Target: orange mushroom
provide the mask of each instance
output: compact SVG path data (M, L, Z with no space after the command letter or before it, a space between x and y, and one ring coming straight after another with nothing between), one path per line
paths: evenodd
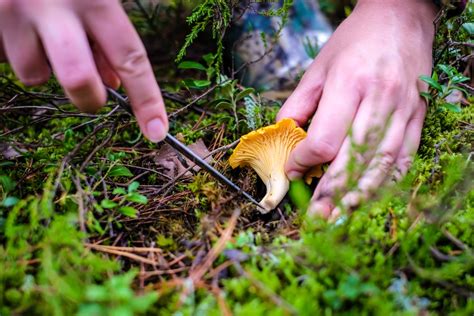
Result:
M267 189L266 194L260 203L263 208L262 213L266 213L276 208L286 194L289 188L289 181L285 173L284 168L290 153L299 141L306 137L306 132L298 126L292 119L286 118L273 125L261 128L241 137L239 145L235 149L229 160L230 165L233 168L248 166L254 169L265 184ZM316 174L321 176L321 171Z

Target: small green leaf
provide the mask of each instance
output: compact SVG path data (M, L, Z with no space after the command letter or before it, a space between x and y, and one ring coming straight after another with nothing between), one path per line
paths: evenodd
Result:
M463 74L456 74L458 75L454 75L451 79L451 82L455 84L456 84L468 81L470 80L470 78L462 75Z
M249 95L254 92L254 89L252 88L247 88L237 94L236 99L236 101L238 101Z
M96 285L91 285L86 291L86 297L88 300L95 301L107 301L108 298L110 293L106 287L104 287Z
M127 193L125 189L118 187L119 188L115 188L112 193L113 194L121 195L125 195Z
M0 205L6 207L11 207L15 205L19 202L19 199L15 197L8 197L2 201L1 200Z
M462 110L459 105L454 104L446 102L446 103L441 104L440 107L455 113L460 113Z
M14 189L17 183L8 176L4 175L0 175L0 186L2 186L4 191L7 192L8 192Z
M136 192L132 192L125 198L129 201L141 204L147 204L148 200L147 197Z
M102 214L104 212L104 208L99 205L98 203L94 203L93 206L96 211L100 214Z
M433 99L431 94L428 92L422 91L424 92L420 92L420 96L424 97L427 100L431 100Z
M186 87L196 89L202 89L209 86L212 83L208 80L204 80L190 79L184 79L182 82Z
M231 108L233 107L232 103L231 103L227 101L222 101L215 105L216 108Z
M128 186L128 191L129 193L133 192L137 190L140 184L138 183L140 182L134 181Z
M115 207L119 204L113 201L108 199L105 199L101 201L101 205L103 208L110 209Z
M145 313L158 299L158 296L156 292L152 292L139 296L135 296L130 302L131 307L133 307L134 311L141 313Z
M218 104L222 102L229 102L230 104L230 100L225 98L219 98L214 100L207 104L211 108L213 108Z
M138 211L134 208L129 206L124 206L120 208L119 207L119 212L126 216L134 218L138 217L137 216Z
M204 61L205 61L208 66L211 66L214 59L214 55L215 54L209 53L207 54L202 57Z
M127 167L123 166L115 166L110 170L109 175L109 176L114 177L122 176L125 177L132 177L133 175L129 169Z
M471 36L474 35L474 23L470 22L462 24L462 26Z
M199 70L206 71L206 68L201 64L197 62L191 61L182 61L178 66L179 69L195 69Z
M428 83L428 85L434 88L439 91L442 91L443 89L440 83L436 82L438 81L428 76L422 75L418 78L423 81L427 83Z
M449 76L452 76L454 74L455 70L455 68L451 66L442 64L439 64L438 67L440 70Z

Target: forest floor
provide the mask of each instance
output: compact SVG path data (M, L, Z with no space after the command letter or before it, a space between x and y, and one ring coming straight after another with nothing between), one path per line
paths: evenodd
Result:
M436 38L434 74L430 80L429 110L418 155L410 172L399 184L380 189L372 199L336 225L315 219L308 220L298 205L301 193L285 199L278 209L265 215L259 213L248 201L221 185L207 173L187 164L167 145L150 143L141 135L134 119L112 101L97 114L83 114L71 105L54 79L42 87L25 88L5 65L0 65L0 302L0 315L70 314L91 315L175 314L180 315L286 315L379 314L422 315L429 314L474 315L474 203L472 153L474 123L473 68L474 7L471 3L462 15L449 18L441 16ZM253 171L244 169L231 170L227 160L239 137L256 128L273 123L281 102L269 99L229 78L218 83L208 62L211 40L202 35L184 58L191 67L178 67L174 59L190 28L173 27L189 13L185 7L172 6L155 11L149 8L132 7L129 14L147 45L165 99L170 121L170 132L205 157L220 171L258 199L264 195L265 188ZM159 44L174 37L167 47Z

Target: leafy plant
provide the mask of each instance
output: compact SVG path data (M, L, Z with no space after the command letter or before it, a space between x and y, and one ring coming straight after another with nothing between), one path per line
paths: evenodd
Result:
M238 109L237 111L239 101L240 101L254 92L254 88L239 88L237 80L231 80L224 75L220 75L217 89L216 98L210 105L210 106L223 109L231 109L234 116L236 126L239 124Z
M135 294L131 287L133 279L138 275L135 271L130 271L121 275L112 277L101 285L91 284L85 290L85 302L80 305L77 314L78 316L107 315L113 316L117 315L130 316L146 312L157 300L157 293L151 292L140 296Z
M214 55L210 54L206 54L202 59L206 62L206 66L198 62L194 61L183 61L178 65L178 69L182 69L184 70L189 69L196 70L200 72L204 72L206 75L206 79L202 80L203 79L190 79L190 78L181 80L183 84L186 88L195 89L203 89L210 86L213 78L215 74L215 68L213 67Z
M443 108L455 112L460 112L461 110L458 104L455 104L445 101L445 98L449 96L452 92L457 90L462 92L467 95L467 91L459 86L459 84L470 80L469 78L459 73L457 69L448 65L440 64L436 66L443 74L447 76L447 83L445 84L440 83L439 80L438 72L434 70L431 77L426 76L424 75L420 76L420 79L428 84L431 89L432 89L433 93L423 92L419 93L428 101L433 102L435 97L439 101L439 108Z
M137 217L138 210L133 207L129 205L124 205L128 202L146 205L148 201L147 197L137 192L139 186L139 182L135 181L128 186L126 190L120 187L114 189L111 193L116 195L115 199L103 199L100 204L101 208L115 210L124 215L133 218Z
M217 41L217 49L213 63L216 73L220 73L223 60L223 35L225 30L229 24L232 17L231 10L231 6L228 1L222 0L205 0L195 8L190 16L186 19L187 23L193 28L187 36L184 44L178 53L176 58L176 62L180 62L186 54L186 51L197 37L209 27L211 30L211 35L213 39Z
M306 54L312 59L314 59L317 55L319 52L319 46L316 38L313 42L307 35L303 44Z
M190 177L171 179L155 161L160 149L140 137L136 123L110 104L97 115L79 113L66 100L56 81L52 80L45 86L25 89L5 65L0 65L0 109L0 143L11 143L27 149L21 156L0 162L0 315L149 314L172 315L340 315L418 315L423 314L470 315L474 313L474 254L474 202L472 156L473 97L465 93L461 112L440 110L451 89L470 89L462 75L469 53L470 28L474 7L470 4L461 16L441 20L436 39L436 77L430 77L432 104L428 111L418 154L408 175L398 184L375 190L375 198L333 224L304 216L312 191L301 182L291 184L290 199L280 210L261 216L235 193L221 186L202 170ZM261 186L253 175L227 168L228 146L246 130L273 122L279 107L216 71L214 57L209 56L209 61L184 61L176 74L172 65L161 87L178 93L165 101L170 112L182 107L175 99L194 94L182 88L180 75L196 71L195 79L216 82L216 88L195 102L196 106L170 118L171 133L183 132L186 143L202 138L213 152L212 164L255 197L261 195ZM146 202L146 209L140 218L132 218ZM139 20L141 29L149 27L147 20ZM285 14L271 10L264 14Z

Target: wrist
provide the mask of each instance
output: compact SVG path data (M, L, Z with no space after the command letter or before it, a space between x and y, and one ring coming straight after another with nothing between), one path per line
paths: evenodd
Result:
M394 19L405 25L408 29L413 31L420 30L426 35L434 36L434 21L439 8L430 0L358 0L353 12L362 11L368 11L372 15L380 15L387 19L387 22Z

